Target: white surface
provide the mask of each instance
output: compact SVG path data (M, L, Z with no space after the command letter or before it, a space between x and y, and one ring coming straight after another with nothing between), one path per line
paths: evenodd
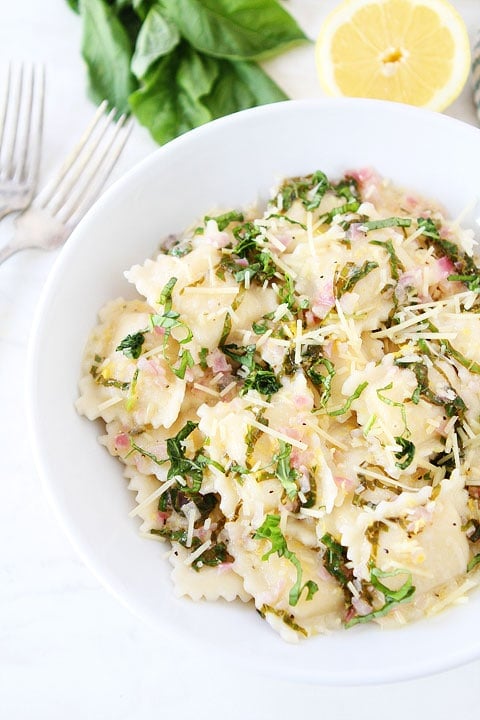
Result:
M333 719L368 718L376 712L388 712L389 720L403 720L407 711L411 717L460 718L472 720L478 716L479 661L430 678L377 687L337 689L294 684L244 672L241 676L223 664L190 657L186 648L169 646L161 635L135 618L101 587L75 554L58 525L40 489L25 430L24 385L26 350L34 310L55 256L26 251L0 267L0 392L3 413L0 437L3 501L0 506L0 713L7 718L131 719L157 713L166 716L206 718L220 711L229 718L283 718L320 713ZM62 0L1 0L0 61L11 58L42 59L47 63L48 84L47 111L42 176L44 180L68 150L94 111L85 96L83 70L79 56L80 30L78 20ZM294 51L273 71L294 97L321 95L314 76L310 49ZM289 0L289 6L314 34L325 12L336 3L330 0ZM117 177L155 148L143 129L137 129L116 171ZM468 88L447 113L473 123L475 118ZM479 18L477 0L454 2L465 17L473 34ZM7 219L0 224L0 243L8 240L11 221ZM68 436L58 440L68 445ZM75 446L70 449L75 464ZM411 653L422 653L420 646Z

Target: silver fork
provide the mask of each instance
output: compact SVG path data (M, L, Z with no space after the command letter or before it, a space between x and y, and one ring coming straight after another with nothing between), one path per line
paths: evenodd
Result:
M20 214L15 220L13 240L0 250L0 264L16 252L29 248L52 250L63 244L89 208L97 198L120 156L131 131L132 123L124 114L116 121L117 110L113 109L106 115L107 102L103 102L78 143L68 157L56 176L34 199L31 206Z
M45 77L44 66L26 65L22 64L17 67L9 64L5 80L5 90L0 108L0 219L12 212L24 209L30 204L36 185L40 159L43 124Z

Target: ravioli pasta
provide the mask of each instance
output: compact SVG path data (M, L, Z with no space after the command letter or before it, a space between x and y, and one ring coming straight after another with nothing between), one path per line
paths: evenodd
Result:
M77 409L90 420L103 419L106 430L100 442L122 461L143 535L171 544L172 578L178 595L199 599L250 602L284 639L292 641L330 630L370 622L388 626L402 624L464 600L477 581L475 569L480 558L480 319L480 271L474 253L473 232L446 218L440 206L399 189L367 168L333 181L320 172L284 180L265 208L211 213L178 238L169 238L157 256L131 268L125 275L138 291L138 300L115 299L103 308L85 350Z

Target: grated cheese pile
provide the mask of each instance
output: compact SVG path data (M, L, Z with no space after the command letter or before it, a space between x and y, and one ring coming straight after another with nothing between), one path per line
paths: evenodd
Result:
M475 568L480 559L480 300L480 271L473 253L473 233L445 218L440 207L393 186L368 168L331 182L322 172L283 181L263 212L234 210L208 217L163 248L158 256L132 268L125 274L140 294L137 300L116 299L103 308L85 351L77 410L91 420L104 419L107 433L100 439L111 454L120 458L137 503L130 515L142 518L141 534L171 543L172 576L177 594L195 599L248 601L289 642L333 629L370 622L396 626L462 601L477 582Z

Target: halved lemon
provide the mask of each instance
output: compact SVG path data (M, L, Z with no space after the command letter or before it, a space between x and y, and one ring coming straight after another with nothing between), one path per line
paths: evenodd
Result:
M327 94L384 99L425 107L439 111L447 107L460 93L468 77L470 66L470 44L464 20L447 0L344 0L325 20L316 43L316 62L321 83Z

